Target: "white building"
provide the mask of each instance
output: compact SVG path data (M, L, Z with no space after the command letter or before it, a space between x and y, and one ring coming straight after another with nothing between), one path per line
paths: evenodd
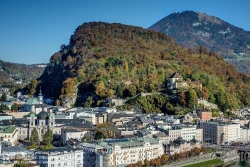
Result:
M12 115L9 115L4 113L0 113L0 121L5 120L12 120Z
M4 144L0 144L0 156L2 156L3 160L9 160L21 158L28 159L33 159L33 151L27 150L26 148L18 146L9 146L5 147Z
M113 106L119 106L124 105L127 100L125 99L118 98L116 97L112 97L114 98L109 98L108 97L107 102Z
M180 136L183 140L190 141L194 139L194 138L198 141L200 142L203 141L203 129L198 128L195 126L189 126L175 125L170 128L169 129L169 126L164 127L167 129L163 129L159 127L158 128L160 129L168 135L169 139L169 141L172 141L178 139Z
M203 122L201 121L199 125L199 127L203 129L203 137L204 141L207 141L218 144L228 144L231 142L236 142L241 140L240 131L240 125L239 123L225 122L215 122L211 121L207 122Z
M34 152L34 160L42 167L83 167L83 151L78 149L74 149L63 147L59 148L54 148L49 150L43 151L38 151Z
M94 144L86 143L82 143L78 145L78 148L83 149L84 166L94 166L98 167L109 166L118 166L122 165L123 166L140 161L144 161L145 159L149 160L160 157L164 153L164 149L161 140L156 139L149 137L146 137L142 138L132 139L110 140L106 140L105 142L101 141L98 143Z
M61 132L61 137L64 145L65 143L66 145L66 141L70 139L76 139L80 141L81 141L83 137L89 133L89 131L78 130L70 129L62 129Z
M97 111L102 112L112 113L116 113L117 111L117 109L115 108L104 107L103 107L96 108Z
M89 110L77 110L75 114L75 118L77 118L81 116L85 117L89 117L90 118L92 123L94 124L92 125L96 125L96 117L94 112Z
M240 129L240 135L241 141L245 143L250 141L250 129L246 127L241 126Z
M17 141L17 130L16 126L0 126L0 135L1 141L9 143L10 146L12 146L16 145Z

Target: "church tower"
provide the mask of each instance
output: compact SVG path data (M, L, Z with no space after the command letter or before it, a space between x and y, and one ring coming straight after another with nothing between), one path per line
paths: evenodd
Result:
M38 100L39 104L43 104L43 96L41 90L41 86L40 88L40 92L38 96Z

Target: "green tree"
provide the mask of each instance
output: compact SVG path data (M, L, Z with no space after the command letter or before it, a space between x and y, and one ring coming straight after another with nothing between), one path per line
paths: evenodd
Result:
M53 134L51 130L49 128L45 133L44 137L43 138L43 142L47 145L51 145L51 143L53 139Z
M189 89L186 93L186 95L187 107L192 108L193 106L197 106L198 101L198 97L195 90L193 89Z
M0 99L0 101L7 101L7 97L5 93L3 93Z
M223 111L227 111L226 110L228 107L227 98L225 93L221 92L219 92L216 97L217 101L217 104L221 107L219 108Z
M1 104L0 106L0 110L9 110L8 106L4 105L6 104Z
M97 131L95 135L95 139L98 140L104 138L105 138L105 137L102 132L98 131Z
M88 107L87 108L91 107L94 101L93 102L93 97L91 96L89 96L84 103L84 107Z
M18 105L15 103L11 106L11 110L14 111L18 111Z
M123 93L121 85L117 85L116 90L116 94L118 97L122 97L123 95Z
M36 128L34 128L31 133L31 137L30 138L31 144L30 148L36 148L38 145L40 141L39 138L38 133Z
M13 165L15 166L13 167L28 167L27 163L22 159L18 159L17 163Z
M137 89L135 85L129 85L129 90L128 88L129 92L130 97L131 96L135 96L137 91Z

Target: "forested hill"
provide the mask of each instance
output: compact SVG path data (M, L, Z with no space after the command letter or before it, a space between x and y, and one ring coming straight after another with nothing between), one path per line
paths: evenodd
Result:
M82 23L71 37L69 45L62 45L60 51L51 56L50 63L46 68L44 73L37 81L33 81L29 86L30 92L37 91L41 85L44 94L49 96L53 96L57 98L57 105L73 104L77 105L81 105L86 98L91 96L97 105L102 100L108 97L115 95L119 97L131 97L141 92L156 92L166 90L166 81L173 72L178 72L185 80L198 81L202 83L207 99L220 105L224 105L228 108L234 108L240 105L248 105L250 97L250 78L243 74L238 73L234 67L226 62L220 57L202 47L196 49L190 50L180 47L175 43L173 38L161 33L137 27L118 24L111 24L100 22ZM195 92L200 96L202 92Z
M152 25L149 29L164 33L174 37L179 45L191 48L201 45L206 47L210 50L216 53L221 56L227 61L236 66L239 71L246 73L250 75L250 32L237 27L226 22L216 17L208 15L204 13L191 11L185 11L180 13L179 12L173 13L169 15Z
M36 64L30 65L14 63L9 62L5 62L0 60L0 84L9 84L14 83L15 80L22 80L23 83L28 83L32 80L37 79L43 73L45 64L39 64L44 66L40 66Z

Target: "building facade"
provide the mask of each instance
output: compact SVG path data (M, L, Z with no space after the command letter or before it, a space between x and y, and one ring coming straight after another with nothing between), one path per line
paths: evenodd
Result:
M211 142L216 144L220 144L225 145L223 144L228 144L231 142L241 141L240 134L240 125L239 123L225 122L216 122L210 121L208 122L200 122L199 127L203 129L203 138L205 142Z
M43 151L38 151L34 152L34 159L36 162L36 163L40 164L40 167L79 167L83 167L83 151L78 149L66 148L67 147L62 147L60 148L54 148L49 150Z
M13 146L17 144L17 127L15 126L0 126L0 139L2 142L6 142L7 143L11 146Z
M200 120L204 121L208 121L212 119L212 111L209 109L204 109L206 108L197 110L197 115L199 116Z
M94 144L86 143L82 143L78 145L78 148L83 149L84 155L84 166L89 166L94 165L98 167L121 166L123 166L140 161L144 161L145 159L149 160L160 157L164 152L164 147L163 149L162 141L160 140L149 137L146 137L142 138L130 139L114 140L110 140L102 141L98 143Z

